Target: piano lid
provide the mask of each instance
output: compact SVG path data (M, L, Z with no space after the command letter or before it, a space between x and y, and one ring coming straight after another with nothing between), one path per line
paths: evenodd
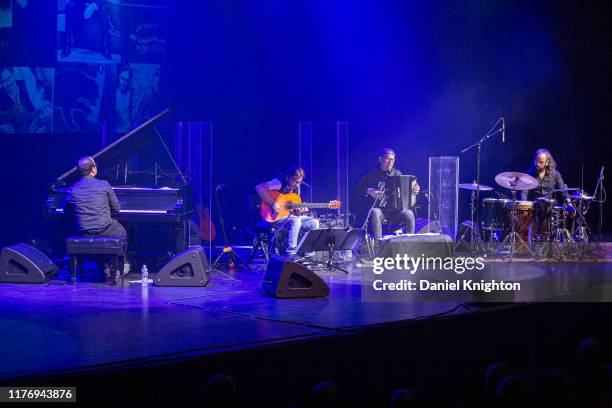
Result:
M143 123L92 156L100 169L108 169L128 159L133 153L158 140L169 157L176 172L181 178L185 185L186 181L175 160L155 127L158 123L169 116L171 109L167 108ZM71 185L81 177L76 166L71 169L60 176L56 181Z

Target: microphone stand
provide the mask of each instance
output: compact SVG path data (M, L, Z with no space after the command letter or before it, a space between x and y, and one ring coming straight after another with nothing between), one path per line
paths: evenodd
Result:
M217 207L219 223L221 227L223 240L225 245L222 251L217 257L210 267L211 272L215 271L220 273L224 276L234 281L238 281L227 274L221 272L217 269L217 265L219 265L221 259L225 254L226 258L226 269L234 269L240 263L244 265L250 271L252 271L249 265L234 251L233 247L229 245L221 206L219 201L218 192L224 186L220 185L216 185L214 192L215 202Z
M476 232L479 237L481 236L481 231L479 211L480 203L480 169L481 147L484 142L491 137L497 134L505 132L503 127L494 130L504 119L500 117L495 123L488 132L484 136L474 143L460 151L461 155L476 146L477 152L477 161L476 184L477 189L476 192L476 209L475 216L476 228ZM475 252L478 250L473 246L471 251Z
M602 245L603 238L602 234L603 220L603 204L606 200L606 193L603 184L604 177L603 172L604 168L602 167L597 183L594 193L594 195L597 199L599 205L598 233L598 236L596 241L596 247L594 250L598 255L603 256L604 253ZM597 198L597 194L599 197Z
M371 238L368 233L367 228L372 210L374 209L382 195L380 192L375 198L373 203L368 212L364 222L362 226L362 230L364 231L364 239L365 239L369 257L372 259L374 258L374 246Z

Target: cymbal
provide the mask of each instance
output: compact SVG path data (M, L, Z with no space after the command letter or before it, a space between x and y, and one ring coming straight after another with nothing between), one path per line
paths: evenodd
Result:
M563 188L551 190L551 192L562 192L577 191L581 189L577 188L573 188L565 187Z
M571 197L568 197L572 200L577 200L592 201L596 198L594 196L590 196L580 191L579 191L569 196Z
M458 184L458 187L462 189L471 190L489 191L493 190L493 188L489 186L482 184L478 185L474 182L472 183L464 183Z
M539 185L538 181L533 177L527 174L518 172L503 172L494 177L497 184L505 188L512 190L524 191L531 190L535 188Z

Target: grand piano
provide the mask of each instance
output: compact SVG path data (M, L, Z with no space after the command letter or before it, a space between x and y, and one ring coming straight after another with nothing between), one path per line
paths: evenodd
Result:
M125 226L128 232L128 252L137 253L149 243L159 244L153 249L148 245L149 252L164 251L160 256L169 256L183 251L188 244L189 222L193 215L193 205L190 186L186 175L181 171L156 127L164 119L169 115L170 110L166 109L106 147L92 156L96 162L99 172L97 177L109 181L121 204L121 211L114 217ZM73 167L59 177L50 187L44 211L47 219L54 224L53 228L62 236L66 235L74 223L65 212L67 191L80 177L78 169Z

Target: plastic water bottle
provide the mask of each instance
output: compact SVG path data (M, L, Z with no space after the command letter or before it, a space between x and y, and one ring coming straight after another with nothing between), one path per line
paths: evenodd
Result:
M141 270L141 277L143 287L148 285L148 270L146 265L144 263Z

